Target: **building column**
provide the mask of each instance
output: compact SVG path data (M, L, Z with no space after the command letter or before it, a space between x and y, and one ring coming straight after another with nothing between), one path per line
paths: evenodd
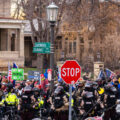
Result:
M9 28L7 31L8 32L8 36L7 41L8 39L7 50L10 51L11 51L11 33Z
M80 63L80 43L79 36L77 36L76 43L76 58Z
M20 31L20 57L24 57L24 25L22 25Z

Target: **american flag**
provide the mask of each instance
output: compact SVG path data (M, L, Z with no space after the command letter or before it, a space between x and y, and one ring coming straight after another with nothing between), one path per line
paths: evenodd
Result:
M12 71L10 69L8 75L8 80L11 81L12 81Z
M115 75L116 77L116 74L110 70L108 69L106 69L106 75L107 77L112 79Z
M8 80L11 81L12 81L12 71L10 65L10 63L8 63Z
M105 77L104 71L102 70L100 70L99 74L97 79L101 79Z

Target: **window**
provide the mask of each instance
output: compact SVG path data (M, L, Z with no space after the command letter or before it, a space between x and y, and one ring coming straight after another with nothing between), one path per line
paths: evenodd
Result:
M13 32L11 39L11 51L15 51L15 34Z
M78 39L76 38L75 36L74 40Z
M59 44L59 49L62 49L62 43L60 39Z
M72 53L72 42L70 42L69 45L69 53Z
M68 40L68 38L65 38L65 40Z
M76 42L73 42L73 50L75 54L76 52Z
M80 37L80 43L84 43L84 41L83 37Z
M92 53L93 49L92 48L92 42L89 42L89 53Z
M82 52L83 54L84 50L84 46L82 44L80 47L80 52Z
M55 43L55 48L58 49L58 44L56 40Z

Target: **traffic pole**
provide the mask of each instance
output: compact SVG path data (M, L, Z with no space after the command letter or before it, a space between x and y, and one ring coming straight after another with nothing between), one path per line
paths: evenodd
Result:
M72 120L72 106L71 105L72 101L71 103L72 99L72 84L70 84L69 89L69 96L70 94L69 99L69 120Z

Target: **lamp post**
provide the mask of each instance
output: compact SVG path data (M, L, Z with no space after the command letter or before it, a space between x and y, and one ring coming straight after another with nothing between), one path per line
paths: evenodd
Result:
M58 5L57 7L53 1L47 8L47 19L50 23L51 32L50 35L51 33L50 38L51 46L50 61L50 69L52 69L52 76L50 90L53 91L54 85L54 29L55 23L57 19L58 9Z
M100 57L100 52L97 52L97 61L100 62L101 56Z

